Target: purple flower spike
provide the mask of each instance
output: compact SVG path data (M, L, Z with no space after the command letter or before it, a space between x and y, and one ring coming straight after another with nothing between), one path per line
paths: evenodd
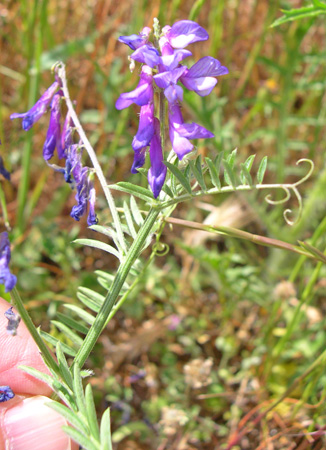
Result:
M31 128L36 121L38 121L47 110L53 97L55 93L59 87L59 84L56 80L45 92L37 102L28 112L24 113L15 113L10 116L10 119L21 118L23 119L22 124L23 130L27 131Z
M115 106L119 110L125 109L134 103L140 106L144 106L153 100L153 96L152 69L148 66L144 64L140 77L140 81L136 89L128 93L121 94L117 101Z
M0 173L3 177L9 181L10 181L10 174L6 169L4 166L3 159L0 155Z
M135 150L134 159L131 170L131 173L136 174L138 173L138 169L142 167L144 167L143 166L145 162L145 155L146 147L145 147L140 150Z
M155 117L155 132L150 145L150 156L151 166L148 172L148 181L154 196L156 199L160 193L164 183L166 177L167 169L163 161L163 154L161 145L160 132L160 124L159 120Z
M169 111L169 132L170 138L174 152L175 152L180 160L187 154L192 151L194 146L190 143L189 139L210 138L214 137L213 133L201 126L195 123L189 124L184 124L179 104L175 104L170 106Z
M168 26L164 27L162 31L169 41L172 47L177 49L184 48L191 43L207 40L209 36L206 30L200 26L195 22L188 20L177 21L172 27Z
M156 83L159 88L164 89L164 93L169 103L173 104L179 100L182 101L183 97L183 91L181 87L176 85L179 79L184 73L187 69L184 65L171 71L163 72L158 74L153 77Z
M144 147L148 146L154 134L154 105L152 102L147 105L141 106L139 125L138 131L133 139L132 146L135 151L143 148Z
M9 386L0 386L0 403L5 402L13 398L15 395Z
M53 157L54 151L56 147L60 159L65 156L62 148L61 141L60 111L60 104L61 92L55 94L52 100L51 107L51 113L49 126L46 138L43 149L43 158L47 161Z
M202 58L181 76L180 80L184 85L188 89L196 92L198 95L203 96L209 95L212 90L218 81L214 77L227 74L229 73L227 68L221 65L219 61L212 57L208 56Z
M144 45L148 42L148 38L151 31L150 27L145 27L138 35L134 34L129 36L120 36L118 40L118 41L123 43L127 45L133 50L135 50L140 47Z
M11 273L9 269L9 264L11 256L10 244L7 231L0 234L0 283L5 285L5 291L6 293L12 290L16 284L17 280L16 276Z
M160 55L157 49L149 45L144 45L140 47L135 51L135 52L130 55L130 58L134 60L147 65L152 68L159 64L160 60Z

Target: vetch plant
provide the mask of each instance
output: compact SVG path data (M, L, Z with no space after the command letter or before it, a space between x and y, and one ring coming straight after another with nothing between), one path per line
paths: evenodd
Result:
M176 23L171 27L165 26L160 34L157 21L154 25L154 43L149 42L149 30L147 26L139 35L121 36L118 41L125 43L134 51L130 56L132 60L143 64L140 76L140 81L136 89L128 93L121 94L116 103L116 108L120 110L128 107L133 103L141 107L139 125L139 129L132 142L132 146L135 153L134 161L131 172L136 173L138 169L144 165L146 148L149 148L151 167L148 173L148 181L155 198L159 196L166 177L167 169L163 161L162 143L164 143L165 117L165 102L168 102L168 112L169 134L173 150L180 160L195 148L189 140L203 138L211 138L215 135L203 127L195 123L188 124L184 123L181 111L181 103L183 99L183 88L178 84L179 80L188 89L194 91L201 96L209 95L218 81L215 77L228 74L228 69L217 60L208 56L202 58L189 69L180 62L193 54L184 47L194 42L207 40L209 36L207 32L196 23L189 20L184 20ZM159 95L156 102L154 94L155 89ZM159 120L155 115L155 108L158 112Z
M268 194L265 201L273 205L286 203L293 193L299 204L299 217L289 219L290 209L284 211L284 219L291 224L300 217L302 201L298 187L309 178L313 169L313 162L303 158L297 163L309 165L308 173L295 183L263 184L268 158L263 158L254 176L252 172L255 155L250 156L237 168L235 150L227 156L221 151L216 158L196 156L193 139L213 138L213 132L196 123L186 123L182 111L183 87L202 97L211 94L219 76L228 74L228 69L212 56L205 56L188 68L183 61L192 55L186 47L193 43L207 40L209 36L205 29L193 21L183 20L161 29L156 19L152 30L146 26L139 34L119 37L119 41L129 46L133 52L130 56L132 70L136 67L135 62L141 63L139 83L134 90L120 95L116 102L116 108L120 110L135 104L140 107L139 127L135 136L130 141L135 156L131 171L145 173L146 153L149 153L150 167L147 173L149 189L127 182L108 185L94 150L82 127L70 97L64 63L58 62L53 68L55 81L28 112L11 114L11 119L22 118L22 128L27 131L50 110L49 126L43 149L43 157L48 166L62 174L62 180L76 190L76 205L72 208L71 216L78 221L87 214L87 224L95 231L112 240L114 246L95 239L79 239L74 242L108 252L119 260L117 272L113 275L97 270L99 284L107 289L105 297L85 287L79 288L78 297L82 305L66 305L67 310L74 313L77 320L62 315L55 325L70 338L71 344L62 343L52 335L36 329L27 312L15 287L16 277L9 271L10 247L7 232L2 233L0 243L0 280L11 293L12 301L20 315L7 314L9 330L14 340L19 332L19 316L23 320L36 342L51 373L47 375L29 367L23 368L30 374L49 384L61 401L52 401L49 405L65 417L70 424L64 429L82 448L92 450L108 450L112 448L110 433L110 413L107 409L98 425L91 385L83 386L83 379L91 374L84 370L85 363L103 330L122 305L156 255L169 250L159 242L166 222L243 239L265 245L288 250L325 263L325 255L307 243L295 245L227 227L213 227L170 217L179 203L209 195L258 190L276 190L284 192L284 198L275 200ZM94 185L95 176L101 185L112 219L110 227L99 224L95 210L96 196ZM111 190L119 190L129 195L129 200L117 209ZM209 384L210 360L206 360L205 380L199 380L202 386ZM146 261L141 259L142 252L152 244L151 254ZM65 103L68 113L62 125L61 110ZM84 166L83 157L86 153L93 167ZM44 341L56 347L55 359ZM178 427L187 423L187 418L182 417L178 422ZM186 374L188 378L192 367L188 363ZM81 330L86 330L86 336L81 337ZM58 158L58 164L51 162L54 158ZM9 395L3 386L3 395ZM198 384L190 382L195 388ZM67 356L72 359L68 364Z

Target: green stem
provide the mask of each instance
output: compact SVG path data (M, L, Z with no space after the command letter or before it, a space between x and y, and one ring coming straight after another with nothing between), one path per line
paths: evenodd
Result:
M74 360L73 364L77 364L81 368L84 364L103 330L110 314L120 293L124 283L134 263L138 257L147 238L156 223L160 212L159 209L152 208L149 212L144 223L140 229L136 238L129 250L124 261L120 266L116 274L113 282L101 308L94 322L86 336Z
M43 341L23 304L22 300L15 286L10 293L12 302L17 310L28 330L32 336L39 349L44 360L48 367L53 370L56 374L60 376L60 372L57 364L53 356L48 348Z

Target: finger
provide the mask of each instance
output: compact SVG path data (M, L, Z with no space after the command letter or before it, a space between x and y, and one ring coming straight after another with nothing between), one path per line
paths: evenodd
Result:
M62 426L67 424L66 420L55 411L44 404L49 402L48 398L41 396L25 398L17 399L13 406L6 410L3 403L0 408L0 450L24 450L28 449L39 450L78 450L78 445L71 441L63 431Z
M52 391L46 384L27 374L17 367L23 365L31 366L45 373L50 373L42 359L37 346L32 338L23 322L20 323L17 330L17 335L14 336L8 333L7 329L8 321L3 314L11 305L0 297L0 386L9 385L12 390L15 394L20 394L35 395L39 394L44 395L50 395Z

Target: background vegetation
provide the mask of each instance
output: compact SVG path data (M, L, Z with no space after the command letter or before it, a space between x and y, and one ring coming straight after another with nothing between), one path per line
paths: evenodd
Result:
M93 237L85 222L76 224L69 216L75 196L59 175L46 167L42 158L42 150L47 123L42 121L26 134L17 122L10 123L9 114L27 110L51 82L50 67L59 59L66 63L71 93L83 124L111 183L126 180L146 187L145 177L130 174L132 159L131 140L137 129L137 110L115 111L114 104L120 93L130 90L136 84L137 74L130 74L127 61L128 49L117 41L119 35L136 33L144 26L152 26L154 16L158 17L162 25L190 17L208 30L211 40L192 46L194 58L210 54L229 68L229 75L220 79L214 95L201 99L191 92L185 93L184 115L215 132L215 138L198 144L198 153L213 158L222 150L228 155L237 147L240 162L255 153L257 162L267 155L269 160L265 181L293 181L303 176L305 169L295 164L298 159L308 157L316 163L313 177L300 188L304 201L302 219L291 228L284 221L281 207L271 207L256 193L219 196L184 204L175 211L174 217L216 225L231 226L295 244L298 239L308 241L323 252L325 248L326 175L325 164L325 16L308 18L271 28L271 24L282 15L280 8L301 7L311 2L254 0L145 1L115 2L108 0L69 1L51 0L5 1L0 7L0 121L1 154L12 172L12 183L1 179L2 227L13 227L13 268L18 277L18 287L35 322L55 337L59 331L50 323L64 303L79 304L76 294L79 285L99 290L93 270L114 270L116 264L112 257L94 249L77 247L70 243L77 237ZM326 379L324 358L318 359L325 347L326 269L324 265L282 250L271 249L231 238L220 238L174 225L165 229L161 239L170 249L156 259L103 334L87 365L96 373L92 380L99 414L110 404L112 409L113 439L117 449L248 449L252 450L324 448ZM103 198L99 193L98 210L101 225L109 222ZM296 214L296 204L290 204Z

